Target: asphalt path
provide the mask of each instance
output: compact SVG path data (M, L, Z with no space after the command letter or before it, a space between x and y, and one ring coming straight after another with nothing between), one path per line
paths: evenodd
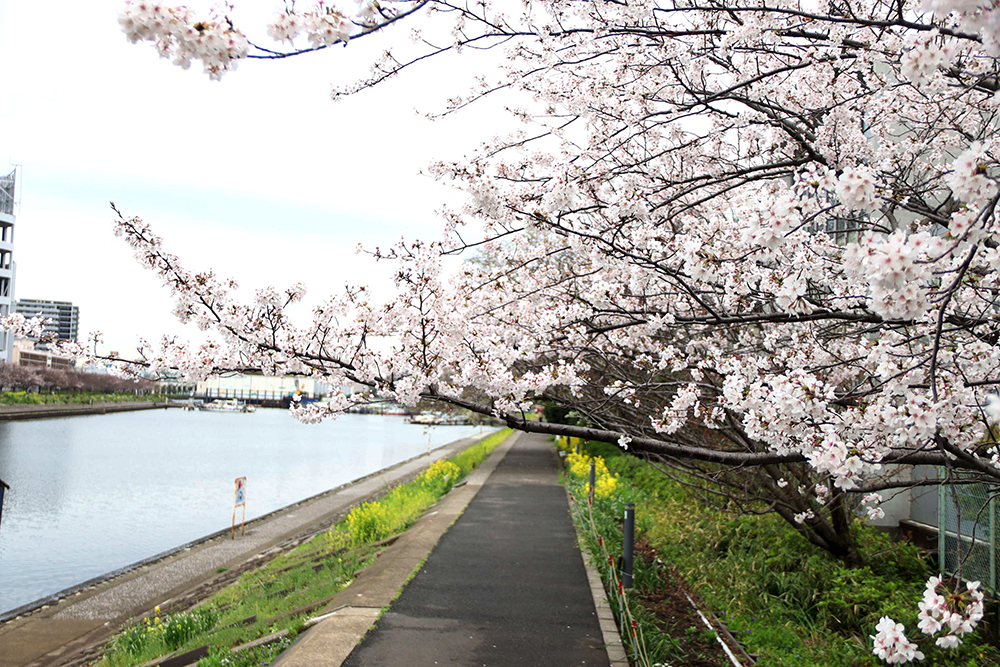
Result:
M609 666L609 660L568 509L565 492L557 480L557 458L544 436L522 435L463 513L436 546L420 570L361 643L343 663L345 667L411 667L441 665L499 667L556 667L574 665Z

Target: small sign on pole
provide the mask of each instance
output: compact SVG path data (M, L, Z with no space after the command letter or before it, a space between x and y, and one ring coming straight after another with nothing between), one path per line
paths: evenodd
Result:
M3 503L5 491L10 487L0 479L0 522L2 522Z
M244 536L246 505L246 477L240 477L235 479L234 484L234 504L231 539L235 539L235 520L237 508L242 507L241 530L241 536Z

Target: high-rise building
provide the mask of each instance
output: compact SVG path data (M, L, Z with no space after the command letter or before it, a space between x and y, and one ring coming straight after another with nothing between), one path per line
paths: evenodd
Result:
M12 258L16 200L17 170L13 169L5 176L0 177L0 318L14 312L14 293L15 265ZM0 330L0 361L11 362L13 353L13 335L9 332Z
M44 332L55 334L60 340L76 342L78 337L79 319L79 306L74 306L71 302L29 299L21 299L16 302L16 312L21 314L28 318L40 316L50 321L44 327Z

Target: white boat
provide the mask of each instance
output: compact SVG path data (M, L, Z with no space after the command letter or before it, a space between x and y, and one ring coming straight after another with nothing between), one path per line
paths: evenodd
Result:
M255 412L256 407L240 402L235 399L225 399L204 403L199 408L204 411L221 412Z
M467 425L471 423L468 417L460 415L449 415L425 412L414 416L408 420L409 423L427 426L452 425Z

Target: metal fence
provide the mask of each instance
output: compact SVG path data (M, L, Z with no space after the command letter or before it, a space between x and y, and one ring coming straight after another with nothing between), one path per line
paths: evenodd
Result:
M943 570L967 581L980 581L984 588L995 594L999 592L1000 575L998 571L1000 539L997 532L1000 521L1000 502L991 492L991 486L984 484L958 484L939 486L938 505L938 516L940 520L938 536L938 552L943 555Z

